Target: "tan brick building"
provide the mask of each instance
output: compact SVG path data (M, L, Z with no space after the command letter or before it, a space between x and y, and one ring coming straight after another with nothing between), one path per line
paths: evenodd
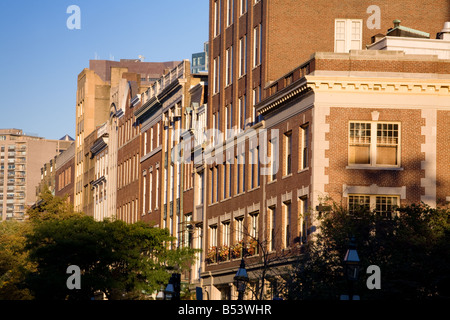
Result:
M93 196L90 190L90 180L86 180L89 169L84 161L89 150L84 147L85 139L98 127L111 120L111 112L112 103L115 101L116 112L124 106L122 100L120 107L117 101L113 100L114 94L122 81L124 74L139 74L139 80L134 75L134 80L138 82L138 87L150 85L165 69L174 66L177 62L145 62L135 59L124 59L119 61L91 60L89 68L84 69L78 76L77 89L76 114L75 161L75 179L74 202L75 210L82 211L84 208L91 207L85 203L91 200Z
M45 139L34 135L24 134L22 130L18 129L0 129L0 220L13 219L23 221L26 217L26 208L36 203L36 189L41 181L45 177L48 183L54 185L54 158L69 147L72 142L70 141Z
M140 192L139 211L141 220L150 222L159 227L168 229L171 235L177 238L174 246L188 246L201 249L202 245L201 237L203 224L203 206L201 193L203 189L198 187L198 173L202 168L196 168L191 160L194 154L195 138L195 129L199 127L204 128L204 122L200 127L198 123L205 119L201 112L205 110L207 87L207 73L191 74L190 62L186 60L167 72L143 93L131 99L134 114L137 124L140 128L140 183ZM199 280L199 264L195 263L192 267L192 272L185 274L182 280L191 282Z
M219 129L212 135L204 151L214 162L205 166L206 186L204 238L205 258L200 280L206 296L212 299L234 299L237 294L233 281L244 247L248 256L246 260L253 288L257 290L263 286L260 276L262 251L269 253L274 265L264 283L268 298L276 294L277 268L289 264L289 252L299 247L317 227L314 215L325 209L329 198L351 208L357 204L366 205L387 216L395 205L422 200L434 206L439 199L447 197L445 169L439 161L445 161L447 152L436 151L437 144L449 140L447 135L435 135L438 122L447 120L448 92L448 61L430 56L414 56L401 52L364 50L388 31L411 32L422 41L432 40L450 18L449 1L441 1L418 11L422 3L411 1L346 1L339 1L210 0L210 9L208 129ZM402 29L392 23L394 19L401 19ZM436 189L438 177L442 179L442 188ZM255 239L259 240L259 252L255 246Z

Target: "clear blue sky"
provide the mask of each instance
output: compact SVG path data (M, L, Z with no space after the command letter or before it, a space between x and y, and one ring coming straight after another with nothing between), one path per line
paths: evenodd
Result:
M203 45L208 39L208 9L209 1L204 0L28 0L0 0L0 128L15 128L50 139L58 139L67 134L75 138L75 115L77 76L85 68L89 66L89 61L95 58L109 60L131 59L143 55L146 61L166 61L191 59L191 54L203 51ZM81 30L69 30L66 23L71 14L65 13L70 5L77 5L80 9Z

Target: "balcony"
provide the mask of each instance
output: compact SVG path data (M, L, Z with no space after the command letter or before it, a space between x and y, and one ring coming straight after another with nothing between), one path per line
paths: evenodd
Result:
M210 247L207 252L205 260L207 264L211 264L230 261L231 260L240 259L244 256L253 256L259 254L258 246L258 242L252 239L249 243L245 244L243 240L240 241L235 244L230 246L226 245Z

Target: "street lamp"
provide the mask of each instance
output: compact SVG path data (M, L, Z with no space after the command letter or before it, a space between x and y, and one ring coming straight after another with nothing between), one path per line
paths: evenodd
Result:
M359 300L359 296L353 294L354 286L358 279L359 271L359 264L360 260L356 248L356 242L354 237L352 237L349 244L348 249L344 258L345 271L346 279L348 280L349 288L349 293L348 300Z
M234 278L235 284L239 293L238 296L238 300L243 300L243 296L246 288L246 286L249 281L247 271L245 267L245 263L243 258L242 257L241 262L241 263Z
M169 283L165 289L164 291L165 295L165 300L172 300L172 298L174 294L175 290L174 291L174 287L172 283Z

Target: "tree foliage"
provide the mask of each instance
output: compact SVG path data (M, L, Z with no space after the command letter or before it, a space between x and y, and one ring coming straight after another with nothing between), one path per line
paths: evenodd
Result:
M186 248L172 248L174 238L170 236L168 230L156 228L142 222L130 224L117 220L97 221L81 213L74 212L73 207L62 198L52 196L50 192L43 192L41 196L42 202L28 211L30 220L26 222L0 222L0 299L37 299L54 300L71 299L78 300L91 299L97 293L104 293L108 299L144 299L168 281L171 273L184 271L194 259L194 250ZM66 283L72 274L67 272L67 268L74 265L81 269L81 289L69 289Z
M192 252L186 248L174 250L169 249L168 245L173 239L166 230L152 227L144 223L127 224L121 221L113 221L105 220L101 222L94 221L91 217L74 217L64 220L51 220L39 223L35 228L33 234L28 237L27 247L30 251L30 258L38 263L37 272L30 275L28 281L37 299L88 299L94 296L94 292L104 292L108 299L138 299L142 297L141 292L151 293L155 290L159 289L161 284L167 283L171 271L184 269L192 258ZM81 290L69 290L66 285L66 281L69 276L66 271L70 265L75 265L81 268Z
M23 286L23 283L26 273L34 270L35 265L27 260L27 254L24 250L26 238L25 236L29 229L29 224L13 221L4 221L0 223L0 300L27 300L33 298L30 290Z
M338 299L341 294L347 294L347 283L343 275L343 261L348 245L350 237L354 236L357 242L357 248L360 259L360 275L356 290L363 299L399 299L406 300L450 298L450 209L435 208L422 204L398 208L399 214L390 219L362 209L353 214L335 205L331 211L320 218L320 230L313 241L308 243L305 252L300 258L288 282L288 299ZM368 290L366 283L367 277L366 270L369 265L378 265L381 270L381 289Z

